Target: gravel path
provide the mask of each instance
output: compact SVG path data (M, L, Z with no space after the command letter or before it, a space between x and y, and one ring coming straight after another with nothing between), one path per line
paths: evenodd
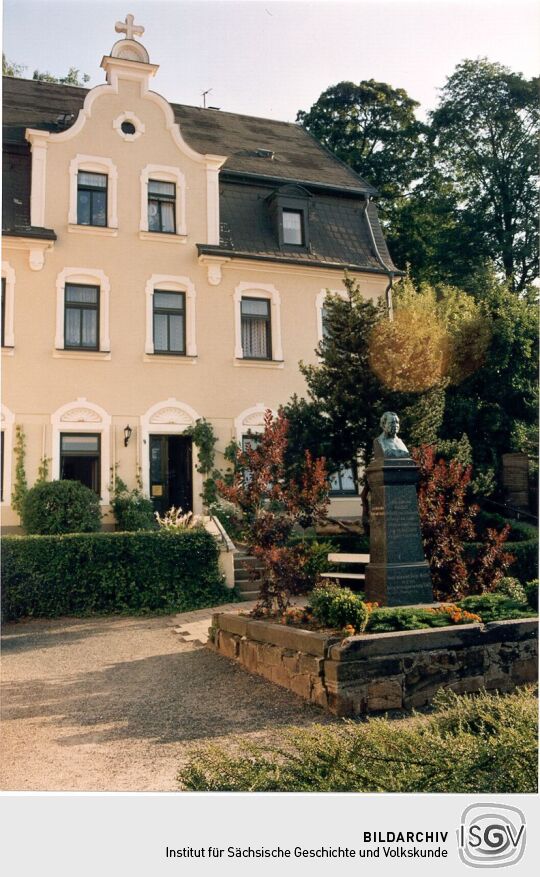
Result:
M282 725L302 725L336 721L291 693L249 673L201 646L212 609L179 615L155 618L116 617L84 619L37 620L4 625L2 641L2 677L0 786L1 790L176 791L176 775L190 745L206 740L229 744L234 736L265 738Z

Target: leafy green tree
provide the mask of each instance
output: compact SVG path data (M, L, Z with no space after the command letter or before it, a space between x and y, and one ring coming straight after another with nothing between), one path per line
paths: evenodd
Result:
M537 214L538 162L537 156L540 115L538 100L538 78L528 80L504 66L482 59L463 61L448 79L442 91L439 107L429 115L437 152L437 161L446 177L453 185L464 208L459 217L466 216L470 229L482 239L483 247L503 273L511 289L522 290L536 277L538 258Z
M396 198L404 194L413 181L419 176L423 158L425 126L416 119L415 110L419 105L402 89L395 89L388 84L369 80L358 83L340 82L324 91L308 112L299 111L296 118L314 137L379 190L383 208L389 207Z
M23 74L26 67L15 62L11 61L6 57L5 53L2 53L2 75L20 78Z
M373 438L379 433L379 417L386 410L398 410L402 423L402 432L410 447L440 444L447 393L485 367L492 338L491 317L482 303L462 290L442 284L432 287L426 284L417 289L408 277L399 283L394 290L394 320L389 320L384 305L365 300L354 281L346 278L346 297L329 296L325 308L325 339L318 347L319 363L315 365L300 364L308 386L308 399L293 397L282 411L289 422L287 464L291 469L302 463L301 457L307 448L313 456L325 456L329 473L358 459L364 464L369 461ZM453 445L467 442L466 430L461 421L458 430L447 417L451 429L445 436L447 453L458 451Z
M407 196L395 201L391 209L391 222L386 224L387 241L395 263L399 266L407 267L411 277L417 284L425 283L432 284L447 283L467 290L469 278L476 272L481 261L489 258L489 250L478 226L475 214L461 204L459 195L454 184L432 165L428 173L419 180ZM433 149L430 161L436 162Z
M78 68L70 67L66 75L62 77L58 77L48 72L42 72L38 70L34 70L32 78L35 80L67 85L82 87L90 80L89 74L82 74ZM2 57L2 71L3 75L19 78L23 77L26 66L9 60L3 52Z
M446 395L446 406L442 433L443 437L454 438L465 432L473 446L473 458L476 464L499 468L501 455L507 451L516 450L528 439L526 450L532 451L530 439L536 432L538 400L537 377L538 349L538 321L537 290L530 288L518 296L496 277L493 271L484 273L475 280L476 298L485 321L489 323L492 336L483 364L460 384L448 388Z
M90 80L90 76L87 74L81 74L79 68L70 67L67 74L62 77L57 77L47 72L42 72L35 70L32 78L35 80L66 85L82 87Z

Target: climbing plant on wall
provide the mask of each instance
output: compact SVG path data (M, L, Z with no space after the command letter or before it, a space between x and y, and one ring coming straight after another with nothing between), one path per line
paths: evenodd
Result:
M14 487L12 492L11 503L13 509L20 515L24 499L28 491L28 487L25 468L26 446L26 438L24 429L21 425L17 425L15 430L16 436L15 441L14 452L16 461Z

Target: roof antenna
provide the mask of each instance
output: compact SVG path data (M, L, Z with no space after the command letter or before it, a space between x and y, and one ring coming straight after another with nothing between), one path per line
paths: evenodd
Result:
M203 108L206 108L206 97L212 90L212 88L210 88L205 91L202 92L203 102Z

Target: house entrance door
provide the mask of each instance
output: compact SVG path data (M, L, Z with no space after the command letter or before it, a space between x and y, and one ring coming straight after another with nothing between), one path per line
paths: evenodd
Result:
M193 502L192 489L192 439L181 435L150 435L150 493L155 509L161 515L173 506L181 508L183 512L192 511Z

